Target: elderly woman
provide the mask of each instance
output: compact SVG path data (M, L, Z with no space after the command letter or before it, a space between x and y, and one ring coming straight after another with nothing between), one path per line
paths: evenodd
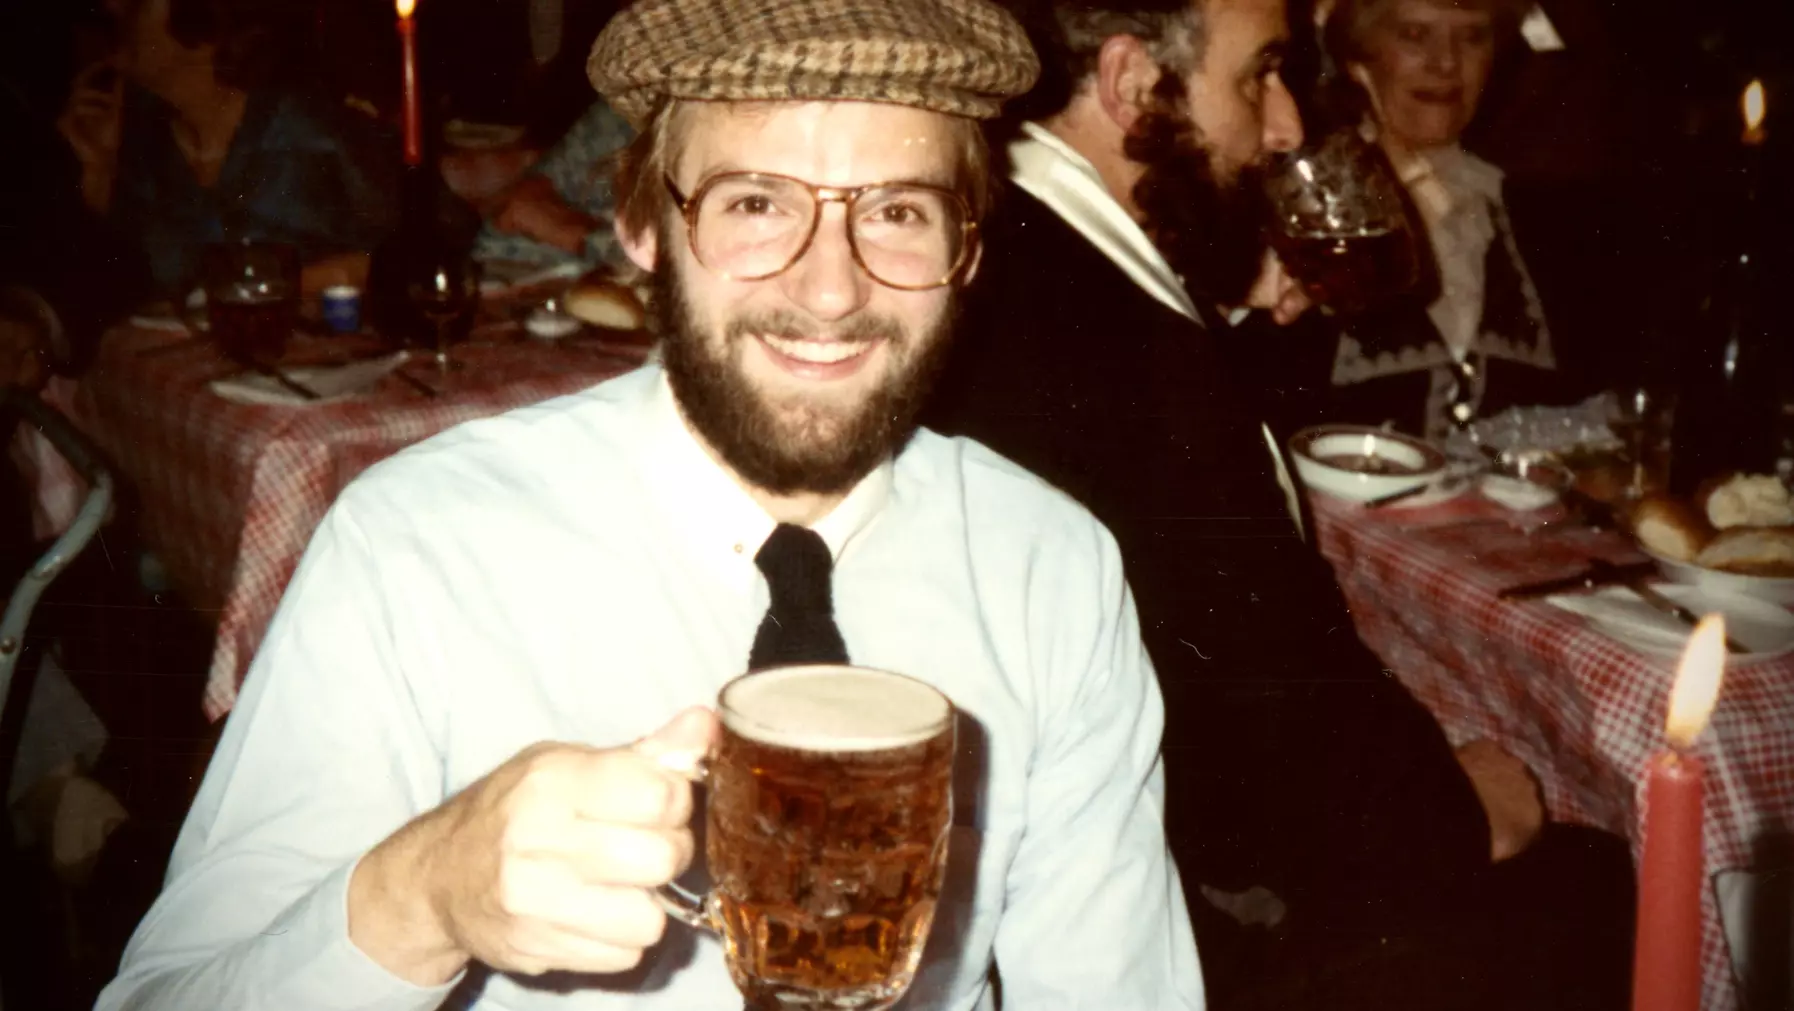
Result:
M1378 139L1398 171L1423 222L1435 269L1414 300L1344 321L1332 364L1327 419L1375 424L1392 421L1400 428L1437 439L1454 424L1513 405L1558 400L1557 365L1544 311L1517 246L1502 196L1502 171L1460 147L1460 138L1475 117L1500 49L1516 36L1520 8L1510 0L1340 0L1327 22L1326 39L1332 55L1369 93Z

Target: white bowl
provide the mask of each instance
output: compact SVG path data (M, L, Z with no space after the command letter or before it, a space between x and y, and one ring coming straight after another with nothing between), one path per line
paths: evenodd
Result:
M1794 606L1794 578L1757 576L1727 572L1669 558L1644 551L1655 563L1660 573L1670 582L1697 587L1704 591L1721 594L1743 595L1787 606Z
M1445 457L1430 444L1408 436L1365 426L1327 425L1301 430L1289 441L1298 475L1309 488L1345 500L1362 502L1422 486L1438 478L1445 468ZM1363 467L1366 461L1382 473Z

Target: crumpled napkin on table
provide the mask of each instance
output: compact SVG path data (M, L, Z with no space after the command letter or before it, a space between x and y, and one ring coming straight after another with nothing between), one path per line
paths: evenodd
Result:
M234 403L267 406L314 406L340 402L370 390L389 374L408 360L409 353L400 351L385 356L338 365L294 366L280 369L286 376L320 394L317 400L308 399L283 385L275 376L250 371L214 381L208 385L215 394Z

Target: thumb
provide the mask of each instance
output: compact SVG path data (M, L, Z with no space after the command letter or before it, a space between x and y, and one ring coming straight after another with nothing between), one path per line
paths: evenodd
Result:
M663 767L688 778L696 778L703 760L715 743L720 733L720 722L712 711L703 707L692 707L681 712L654 733L636 742L632 747L637 753L654 760Z

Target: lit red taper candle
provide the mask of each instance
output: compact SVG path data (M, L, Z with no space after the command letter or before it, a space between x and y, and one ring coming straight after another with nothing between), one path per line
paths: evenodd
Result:
M1720 615L1709 615L1698 624L1682 657L1671 689L1665 733L1666 747L1654 754L1649 763L1635 942L1632 1011L1699 1011L1701 996L1702 889L1706 880L1702 829L1704 765L1693 752L1694 742L1705 728L1718 696L1726 654L1724 622Z
M397 26L401 42L403 74L402 109L404 160L406 165L421 165L423 157L421 111L417 79L416 38L414 15L417 0L394 0L399 21Z

